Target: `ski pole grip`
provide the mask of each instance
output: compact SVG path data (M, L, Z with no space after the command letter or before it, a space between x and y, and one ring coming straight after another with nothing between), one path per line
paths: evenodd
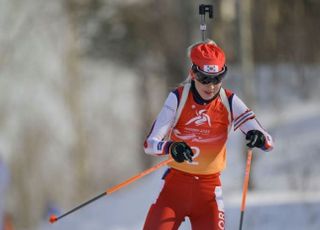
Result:
M205 16L207 12L209 14L209 18L213 18L213 7L212 5L208 5L203 4L199 5L199 13L200 15L204 15Z

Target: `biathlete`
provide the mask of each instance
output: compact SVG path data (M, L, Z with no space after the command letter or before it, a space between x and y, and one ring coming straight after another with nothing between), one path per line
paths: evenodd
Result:
M231 126L235 130L240 129L245 135L247 146L251 148L256 147L269 152L273 147L273 142L271 137L259 123L253 111L248 108L239 97L229 90L222 88L222 82L227 73L226 58L223 50L212 41L206 41L194 45L189 48L189 55L192 65L188 79L180 86L170 92L144 144L145 153L153 155L167 155L173 159L163 177L165 183L155 203L151 205L144 226L144 230L165 230L178 229L185 217L189 218L193 230L219 230L224 229L225 218L220 177L220 172L226 167L226 144Z

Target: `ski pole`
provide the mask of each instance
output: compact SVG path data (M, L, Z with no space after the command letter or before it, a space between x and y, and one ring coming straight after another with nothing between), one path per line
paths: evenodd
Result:
M246 197L247 192L248 188L250 173L251 164L252 156L252 150L250 147L247 152L247 159L246 163L245 176L243 186L242 200L241 209L240 223L239 230L242 230L243 218L245 209Z
M91 199L79 205L67 212L59 216L51 215L49 221L51 223L53 223L70 214L89 204L106 195L108 195L114 192L131 183L143 177L148 174L173 161L174 160L170 158L157 164L150 168L136 175L117 185L94 197Z
M213 18L213 6L211 5L206 5L202 4L200 5L199 6L199 12L201 20L200 29L202 36L202 41L205 41L206 37L205 35L206 31L206 27L205 18L206 13L210 14L209 15L209 18Z

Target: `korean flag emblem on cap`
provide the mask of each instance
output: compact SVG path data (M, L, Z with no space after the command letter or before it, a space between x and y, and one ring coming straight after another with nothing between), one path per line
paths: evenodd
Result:
M203 71L204 70L206 72L211 73L215 73L219 72L218 65L204 65Z

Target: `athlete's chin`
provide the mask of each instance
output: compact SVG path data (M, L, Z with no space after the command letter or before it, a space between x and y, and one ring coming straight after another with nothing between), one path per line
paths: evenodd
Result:
M209 100L213 98L215 94L214 92L206 91L204 91L202 95L202 98L205 100Z

